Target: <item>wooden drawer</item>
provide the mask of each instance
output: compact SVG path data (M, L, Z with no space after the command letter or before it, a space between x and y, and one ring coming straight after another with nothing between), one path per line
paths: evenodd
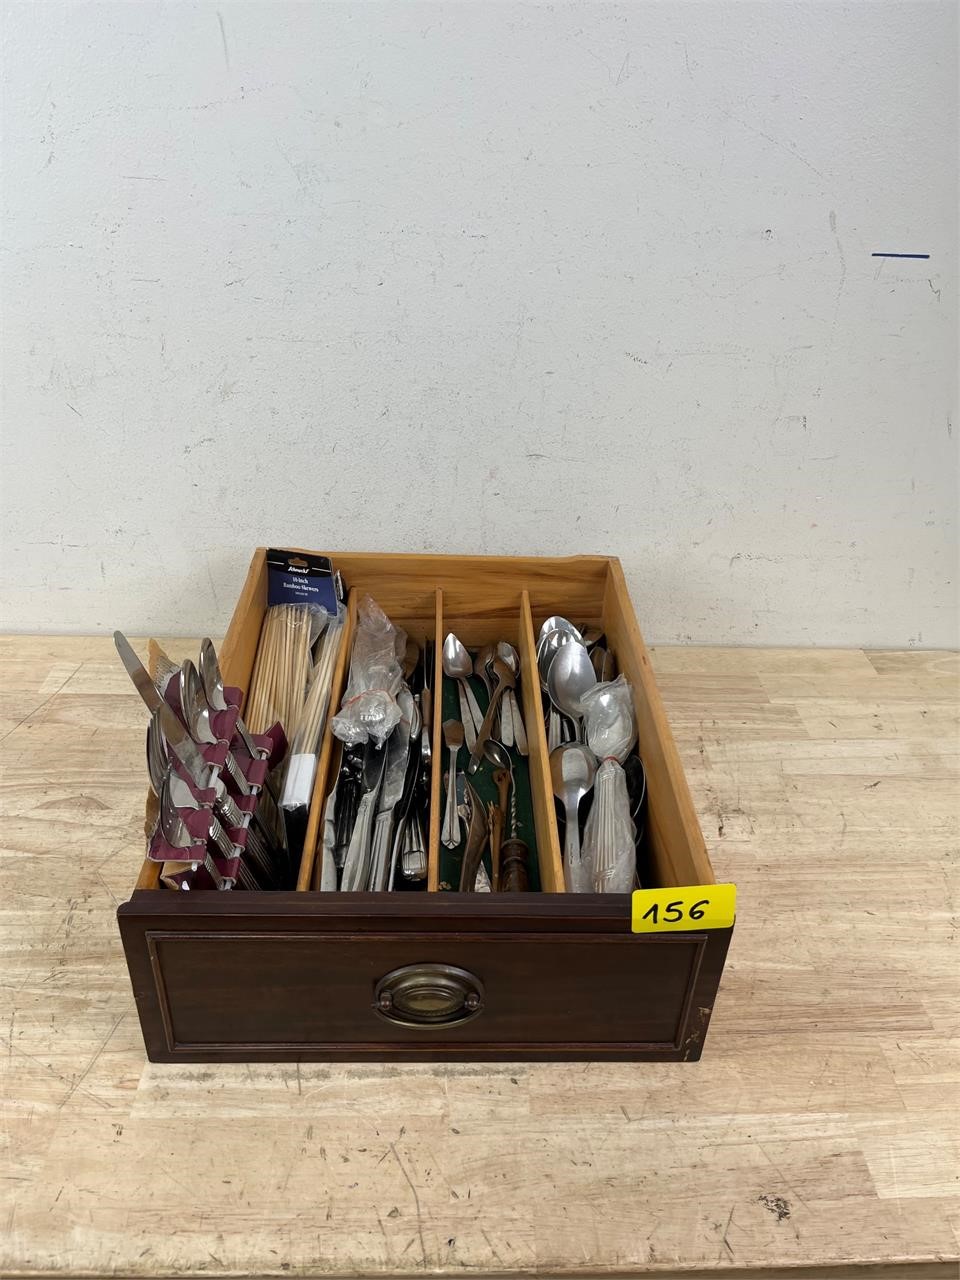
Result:
M158 886L157 867L146 862L130 900L119 907L118 918L148 1054L153 1061L579 1059L692 1060L700 1057L732 929L636 935L630 931L630 896L565 894L536 668L534 636L544 618L557 613L602 626L633 691L648 790L649 887L711 884L714 877L619 564L615 558L473 558L328 552L350 588L346 640L334 678L333 703L342 695L358 597L367 592L417 639L436 636L437 688L443 636L452 629L469 646L500 638L511 639L520 654L541 893L482 895L439 890L442 747L440 717L435 721L428 887L424 893L351 894L318 892L318 821L335 775L339 748L327 729L321 753L297 892L175 893ZM262 549L255 554L220 655L227 683L247 688L266 604L266 559ZM455 1022L409 1026L381 1005L412 976L417 988L469 993Z

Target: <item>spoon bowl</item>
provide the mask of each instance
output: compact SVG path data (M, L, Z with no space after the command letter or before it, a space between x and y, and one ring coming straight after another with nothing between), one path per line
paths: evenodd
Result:
M569 643L576 641L576 637L569 632L561 629L555 629L542 636L537 646L537 662L542 690L548 692L548 678L550 668L558 652Z
M589 748L601 759L613 758L623 763L637 739L637 726L629 688L621 681L609 684L603 683L589 698L589 730L587 735Z
M512 774L513 770L512 759L503 744L494 738L488 738L483 747L485 758L498 769L508 770Z
M583 644L572 639L560 648L550 666L548 674L548 692L551 700L559 710L579 723L583 715L582 696L597 684L596 674L588 652Z
M474 665L469 653L464 645L453 633L449 633L444 641L442 652L442 665L444 674L450 678L459 680L468 678L473 672Z
M552 631L561 631L571 635L576 640L582 640L581 631L571 622L562 616L557 615L547 618L540 628L539 640L541 640Z
M562 804L566 813L563 862L565 886L568 892L584 892L587 887L581 856L578 812L580 804L593 785L597 764L596 758L590 749L579 743L568 743L555 748L550 755L551 778L555 795Z

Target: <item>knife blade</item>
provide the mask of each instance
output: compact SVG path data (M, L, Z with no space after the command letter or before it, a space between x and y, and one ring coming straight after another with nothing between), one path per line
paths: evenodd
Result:
M142 699L150 711L157 713L164 737L197 786L206 787L211 784L208 780L210 769L196 744L168 704L164 701L152 679L122 632L116 631L114 637L116 648L125 668Z

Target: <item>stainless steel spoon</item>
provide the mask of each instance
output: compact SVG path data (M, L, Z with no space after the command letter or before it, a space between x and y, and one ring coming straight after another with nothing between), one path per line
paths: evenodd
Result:
M509 708L509 714L512 742L505 734L501 735L504 745L508 747L515 745L521 755L528 756L528 742L515 688L507 691L504 697L504 705ZM501 641L496 645L496 655L509 666L515 677L520 678L520 660L516 649L509 642Z
M555 795L563 803L565 814L565 831L563 863L566 892L583 892L587 887L582 864L579 827L579 805L592 787L597 765L595 756L588 748L578 743L569 743L556 748L550 755L551 776Z
M574 641L576 637L568 630L556 628L550 631L542 633L537 645L536 656L542 692L549 694L548 678L550 668L556 655L562 647ZM562 741L562 727L561 718L551 699L549 704L548 717L548 749L552 752Z
M548 681L548 692L552 702L562 712L573 719L578 743L583 740L582 720L583 710L581 703L583 695L597 684L596 674L588 652L582 644L576 641L571 641L559 650L549 668Z
M550 632L557 630L565 632L578 641L582 640L581 631L567 619L558 615L548 617L541 626L538 639L542 640Z
M164 837L170 845L180 849L195 849L194 838L181 818L172 794L168 773L162 781L158 795L160 828ZM189 859L196 864L202 861L217 889L229 889L233 882L222 876L204 845L203 858ZM213 815L210 835L225 858L232 858L237 853Z
M473 672L473 662L467 649L453 633L449 633L444 642L442 652L442 669L446 676L457 681L460 705L461 719L468 748L472 751L476 743L476 736L483 718L469 682L469 677Z
M181 708L187 727L195 741L213 745L219 741L212 727L209 708L197 670L191 660L186 659L181 666L179 687ZM228 749L223 767L242 795L251 795L251 788L232 753Z
M499 770L508 771L510 780L509 795L510 827L511 835L515 835L517 826L517 810L514 772L512 759L509 752L502 743L490 737L484 745L484 754L487 760Z
M486 740L492 736L493 725L502 697L506 691L515 687L515 676L509 667L500 658L494 658L490 671L495 677L497 682L468 764L468 773L472 774L477 771Z

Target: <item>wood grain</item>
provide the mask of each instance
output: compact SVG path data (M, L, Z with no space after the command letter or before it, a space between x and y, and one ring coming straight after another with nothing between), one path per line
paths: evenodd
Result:
M602 625L620 668L631 684L648 790L648 820L652 861L660 884L691 885L715 883L715 877L704 844L681 761L678 754L619 561L611 559L603 602Z
M114 917L141 860L144 713L106 637L0 637L0 703L4 716L0 917L0 1085L4 1162L0 1191L0 1273L24 1275L441 1275L716 1274L739 1280L794 1274L806 1280L943 1280L958 1273L957 1099L960 1088L960 1007L957 978L958 695L955 654L910 653L656 649L650 654L718 879L738 882L741 908L704 1059L694 1067L641 1064L147 1066ZM762 682L771 673L797 677L793 699L773 704ZM914 699L885 694L887 679L917 681ZM163 642L175 659L197 651L193 640Z

